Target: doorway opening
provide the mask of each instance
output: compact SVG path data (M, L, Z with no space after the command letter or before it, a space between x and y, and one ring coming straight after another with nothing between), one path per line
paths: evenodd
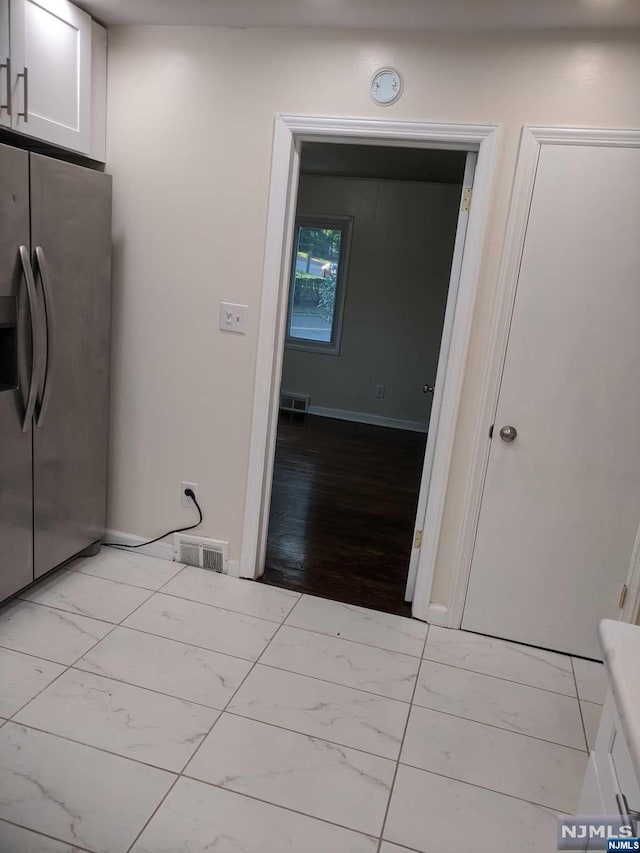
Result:
M404 616L411 613L412 582L408 582L420 492L428 489L432 460L426 457L438 367L450 344L445 319L455 305L458 274L451 276L459 227L463 189L471 185L476 156L465 151L310 141L301 144L299 177L294 221L273 472L263 580L267 583Z
M499 149L500 127L493 125L455 124L288 114L275 115L267 220L245 506L238 576L257 580L264 574L280 400L281 377L287 324L296 205L302 143L311 142L372 146L466 152L464 186L460 204L446 311L426 444L406 593L412 617L440 625L449 624L446 604L432 600L432 588L452 462L457 421L462 398L466 364Z

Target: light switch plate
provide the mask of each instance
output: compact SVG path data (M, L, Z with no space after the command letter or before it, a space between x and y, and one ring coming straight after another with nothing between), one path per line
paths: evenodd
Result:
M248 306L246 305L222 302L220 309L220 330L242 334L246 334L246 325Z

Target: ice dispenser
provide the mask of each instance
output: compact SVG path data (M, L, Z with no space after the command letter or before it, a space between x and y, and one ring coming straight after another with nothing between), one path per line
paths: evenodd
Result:
M15 297L0 297L0 392L15 390L18 386L17 326L17 307Z

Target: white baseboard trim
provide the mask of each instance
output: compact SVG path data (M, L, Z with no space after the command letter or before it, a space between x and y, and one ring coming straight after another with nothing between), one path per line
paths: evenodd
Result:
M131 553L138 553L156 557L170 561L174 561L174 554L173 545L166 542L160 541L138 549ZM129 545L139 545L148 538L129 533L108 529L105 534L104 544Z
M448 610L446 606L438 604L430 604L430 605L427 611L427 616L426 620L428 624L430 624L442 627L447 627L447 620Z
M311 405L308 410L308 414L324 417L367 424L387 427L417 432L426 433L428 428L427 424L417 421L399 419L361 412L329 408L315 405Z

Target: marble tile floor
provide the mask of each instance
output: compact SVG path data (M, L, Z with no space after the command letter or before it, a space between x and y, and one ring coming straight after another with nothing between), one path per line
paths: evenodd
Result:
M403 618L214 574L149 557L105 548L97 557L77 560L0 609L0 853L200 853L283 853L441 853L453 843L460 853L508 850L512 853L544 853L555 849L556 813L574 811L607 684L601 665Z

